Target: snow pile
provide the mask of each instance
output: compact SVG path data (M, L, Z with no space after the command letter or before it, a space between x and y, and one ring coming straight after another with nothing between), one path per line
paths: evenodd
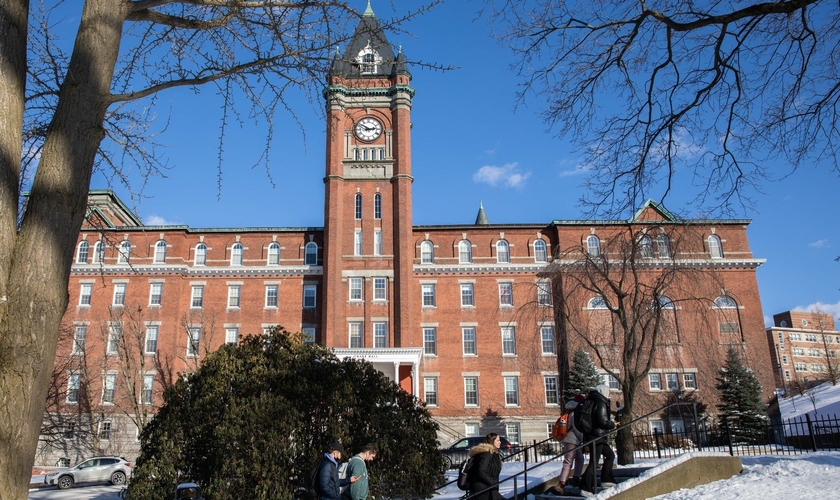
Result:
M806 413L813 417L815 416L815 405L817 409L816 413L821 416L826 417L832 417L835 415L840 415L840 383L836 386L832 386L830 382L826 382L809 390L807 394L799 395L787 398L779 398L779 408L782 416L782 420L786 421L793 418L803 418Z

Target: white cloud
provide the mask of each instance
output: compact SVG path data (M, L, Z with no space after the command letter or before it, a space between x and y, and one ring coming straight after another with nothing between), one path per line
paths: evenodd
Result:
M827 239L823 239L812 242L807 245L812 248L829 248L830 246Z
M701 144L695 142L691 134L687 129L681 127L674 130L673 141L670 145L664 140L661 141L652 148L651 153L654 157L661 158L665 158L667 151L667 147L671 148L670 152L672 157L685 161L693 159L705 151L705 147Z
M523 188L531 174L530 172L521 172L518 167L518 163L508 163L501 167L488 165L481 167L473 176L473 182L478 183L484 183L494 187L501 186L511 188Z
M576 164L573 169L569 170L563 170L559 173L559 177L565 177L581 175L588 173L592 170L591 166L583 164Z
M829 314L836 319L840 319L840 300L837 303L829 304L818 302L805 306L797 306L792 310L797 311L801 311L814 312L818 311L825 314Z
M182 225L182 223L173 221L169 221L159 216L153 214L145 217L144 224L152 226Z

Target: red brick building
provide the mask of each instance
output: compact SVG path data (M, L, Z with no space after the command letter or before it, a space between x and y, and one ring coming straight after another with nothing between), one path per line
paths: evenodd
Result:
M798 393L816 382L828 380L840 372L840 331L836 330L834 318L829 314L817 312L787 311L773 316L773 326L766 330L774 371L775 385L786 393Z
M222 345L278 324L334 349L338 355L364 358L427 404L441 425L441 442L445 445L459 436L499 431L515 443L545 438L561 406L557 329L554 323L555 298L544 272L556 257L574 248L590 248L598 237L606 238L619 227L669 228L698 235L676 254L657 236L658 253L649 255L651 273L662 259L681 259L699 270L715 270L714 281L697 272L699 283L681 288L705 291L706 306L675 310L683 344L669 347L673 355L651 371L662 378L644 391L653 406L678 375L677 386L711 399L715 375L727 346L735 343L758 372L768 392L773 388L755 272L762 261L752 257L746 236L747 220L678 221L656 203L649 203L628 221L559 220L537 224L490 224L481 209L475 224L422 226L412 225L411 111L414 92L402 53L395 54L369 10L342 58L335 59L324 94L327 108L324 227L194 228L183 226L146 226L109 191L91 191L89 220L81 232L69 288L70 299L56 367L56 383L49 410L88 419L67 432L68 419L55 422L53 436L45 436L39 462L85 456L82 444L100 453L136 448L136 427L155 411L162 389L180 373L190 373L203 356ZM689 349L691 339L704 339L703 348ZM598 309L587 302L580 310Z

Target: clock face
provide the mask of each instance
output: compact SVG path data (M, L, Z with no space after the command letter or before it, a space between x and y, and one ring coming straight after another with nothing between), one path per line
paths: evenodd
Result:
M356 123L355 130L355 135L360 139L364 141L373 141L381 135L382 131L382 124L377 120L371 117L366 117L361 119Z

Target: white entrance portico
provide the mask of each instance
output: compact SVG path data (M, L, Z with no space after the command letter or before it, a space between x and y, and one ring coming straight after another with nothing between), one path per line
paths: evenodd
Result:
M379 371L383 373L388 379L394 381L412 395L419 396L419 366L423 350L419 348L336 348L332 350L339 359L350 358L368 361Z

